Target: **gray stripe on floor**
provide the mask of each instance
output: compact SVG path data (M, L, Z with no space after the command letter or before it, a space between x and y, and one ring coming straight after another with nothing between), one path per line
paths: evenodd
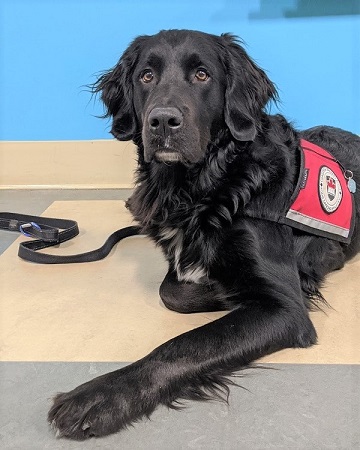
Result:
M151 416L151 420L144 420L118 434L105 438L82 443L56 439L47 425L46 418L51 396L56 392L70 390L80 383L124 365L119 363L43 363L5 362L0 364L1 372L1 415L0 440L2 449L36 450L43 449L109 449L138 450L217 449L221 450L282 449L360 449L360 417L359 410L360 388L360 365L268 365L278 370L251 370L245 378L238 380L247 390L231 387L230 405L216 402L206 403L189 403L187 408L179 412L160 408Z

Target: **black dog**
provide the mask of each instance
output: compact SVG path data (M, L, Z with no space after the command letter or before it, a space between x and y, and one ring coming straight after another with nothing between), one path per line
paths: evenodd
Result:
M49 414L49 421L60 436L79 439L114 433L145 416L149 416L160 403L173 408L179 399L206 400L228 390L228 376L263 356L285 348L310 346L316 342L316 333L307 311L322 298L318 290L326 274L340 267L360 250L360 196L355 190L354 180L360 180L360 138L344 130L322 126L299 133L280 115L270 116L263 110L268 101L276 99L276 89L264 72L249 57L233 36L226 34L219 37L198 32L173 30L137 38L125 52L117 65L98 80L93 92L100 92L112 124L112 133L118 140L133 140L138 148L137 186L127 205L143 231L161 247L169 264L169 270L160 288L161 299L168 308L183 313L220 310L232 310L224 317L168 341L140 360L122 369L102 376L56 397ZM294 205L315 180L316 187L300 213ZM307 208L318 206L320 218L308 219ZM307 166L321 155L325 155L317 170ZM339 225L336 217L346 221Z

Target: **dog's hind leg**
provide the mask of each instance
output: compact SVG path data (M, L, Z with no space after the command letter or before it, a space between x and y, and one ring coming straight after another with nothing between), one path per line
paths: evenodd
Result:
M159 294L164 304L167 308L180 313L189 313L225 310L229 309L227 306L222 293L222 289L219 283L214 281L209 280L201 284L189 282L178 281L176 273L170 270L167 274L160 287Z

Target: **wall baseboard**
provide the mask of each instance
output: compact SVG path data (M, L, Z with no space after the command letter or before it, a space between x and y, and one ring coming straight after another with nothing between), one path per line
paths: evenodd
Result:
M121 142L114 140L97 140L93 141L5 141L0 142L0 189L126 189L132 189L134 182L134 173L136 166L136 147L130 142Z

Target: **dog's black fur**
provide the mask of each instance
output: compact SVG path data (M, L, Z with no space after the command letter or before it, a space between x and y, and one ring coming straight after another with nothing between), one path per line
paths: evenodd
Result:
M227 388L227 376L250 365L253 361L267 354L286 348L312 346L316 341L316 333L307 313L312 305L323 298L318 290L326 274L342 265L359 251L360 196L355 194L355 229L350 245L310 235L275 222L288 206L299 172L299 141L302 137L327 149L346 167L353 171L355 180L360 181L360 137L339 129L323 126L298 133L282 115L267 115L263 107L276 97L276 89L265 73L249 57L236 39L228 33L219 37L199 32L171 30L137 38L125 52L117 65L98 80L94 87L94 92L100 92L107 109L107 116L112 117L112 132L118 140L133 140L138 148L137 186L127 205L144 232L161 247L169 264L169 270L160 288L161 299L168 308L183 313L220 310L231 310L224 317L168 341L140 360L122 369L95 379L55 398L48 418L60 436L81 439L113 433L152 413L159 404L176 407L178 399L204 400L215 397ZM273 221L253 217L269 217Z

